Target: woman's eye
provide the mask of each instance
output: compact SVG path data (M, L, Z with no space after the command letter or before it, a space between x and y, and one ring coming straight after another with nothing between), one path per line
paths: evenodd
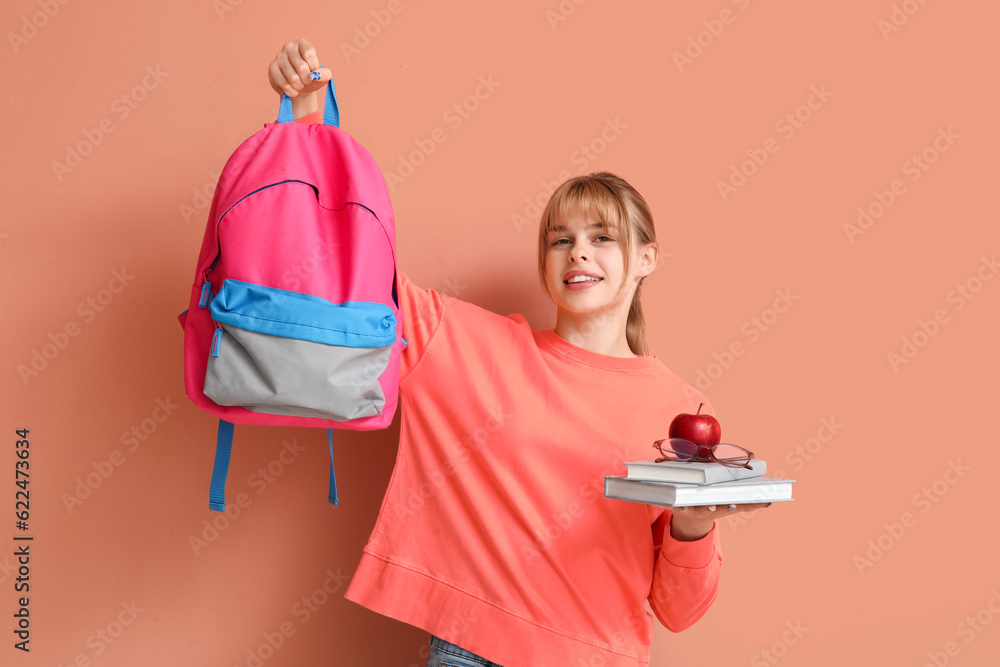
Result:
M600 242L614 242L614 239L608 236L604 235L599 235L601 236L595 237L595 241ZM567 238L561 238L553 241L551 245L557 245L571 243L572 241Z

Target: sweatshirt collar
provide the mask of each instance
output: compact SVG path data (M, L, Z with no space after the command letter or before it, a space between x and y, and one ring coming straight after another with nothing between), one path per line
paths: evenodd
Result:
M553 330L537 330L533 332L540 346L550 351L578 362L599 368L616 371L638 371L655 367L659 362L655 356L619 357L597 353L577 346L562 338Z

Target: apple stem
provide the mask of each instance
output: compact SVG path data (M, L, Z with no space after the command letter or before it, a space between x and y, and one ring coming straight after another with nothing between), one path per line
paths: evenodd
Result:
M700 411L704 404L705 403L701 403L699 406L698 411L697 410L696 414L700 414Z

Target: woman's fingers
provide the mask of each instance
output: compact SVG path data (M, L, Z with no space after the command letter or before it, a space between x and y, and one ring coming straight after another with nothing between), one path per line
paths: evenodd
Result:
M747 512L753 512L770 506L770 503L754 503L752 504L736 504L724 506L719 506L719 513L724 516L729 515Z
M293 98L301 93L307 94L322 88L330 79L333 73L327 68L320 68L320 63L315 49L308 40L300 39L299 40L287 42L271 63L268 70L270 82L275 91ZM310 73L315 70L319 71L320 79L316 80L310 77Z
M730 515L743 512L751 512L768 507L772 504L770 503L753 503L749 504L717 505L676 507L670 507L671 511L688 513L699 518L720 518Z
M671 508L674 512L681 512L694 519L715 519L725 514L717 511L718 508L714 505L708 506L687 506Z
M308 71L317 70L320 66L320 61L314 47L307 41L303 39L299 41L300 45L300 54L302 59L305 63Z
M306 87L309 78L308 74L312 68L309 62L310 58L318 66L315 51L308 41L301 39L295 42L288 42L283 51L284 58L280 64L288 82L298 91Z
M295 71L294 67L287 61L287 58L278 58L272 64L272 76L273 88L276 83L278 91L290 97L296 97L303 86L302 82Z
M284 93L290 96L297 94L297 90L294 84L297 77L293 67L289 61L288 49L289 43L277 54L268 67L269 80L273 89L280 94Z

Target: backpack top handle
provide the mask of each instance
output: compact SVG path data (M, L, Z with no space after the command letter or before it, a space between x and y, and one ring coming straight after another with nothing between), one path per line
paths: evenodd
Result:
M325 125L339 127L340 116L336 98L334 83L332 77L327 86L326 99L324 110L324 117L323 121ZM288 123L293 122L293 114L291 102L291 98L283 94L278 116L277 123Z

